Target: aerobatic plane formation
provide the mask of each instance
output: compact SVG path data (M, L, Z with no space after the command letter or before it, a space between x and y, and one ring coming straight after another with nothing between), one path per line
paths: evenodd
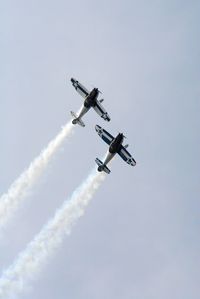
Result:
M104 129L96 124L95 129L98 134L109 146L104 162L103 162L97 157L95 161L98 166L97 170L100 172L104 171L105 173L110 174L110 169L106 166L117 153L118 153L121 158L128 164L132 166L136 166L136 162L129 152L125 149L129 146L127 144L123 146L123 142L125 137L123 133L119 133L116 137L114 137ZM72 118L73 116L72 124L77 124L83 127L85 127L82 117L92 108L106 121L110 121L111 119L104 107L102 105L103 99L98 99L100 92L98 88L94 88L89 92L80 82L73 78L71 79L72 84L78 93L84 98L84 102L82 106L78 115L71 111Z

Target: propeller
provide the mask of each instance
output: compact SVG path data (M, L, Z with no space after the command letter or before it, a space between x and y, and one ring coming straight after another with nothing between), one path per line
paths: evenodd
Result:
M123 135L123 138L127 138L122 132L121 134L118 130L118 133Z
M91 85L92 87L92 89L97 88L98 92L101 94L103 93L98 89L100 88L98 88L93 85Z

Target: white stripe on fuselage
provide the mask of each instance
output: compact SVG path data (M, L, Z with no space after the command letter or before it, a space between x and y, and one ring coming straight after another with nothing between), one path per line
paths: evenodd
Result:
M83 104L80 110L80 113L79 113L77 118L80 120L88 111L90 108L86 108Z
M109 152L109 151L108 149L105 160L103 164L106 165L110 162L110 160L114 157L116 153L114 153L114 154Z

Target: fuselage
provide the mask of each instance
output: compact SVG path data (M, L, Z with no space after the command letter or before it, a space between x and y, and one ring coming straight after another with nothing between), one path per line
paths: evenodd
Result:
M107 165L112 159L118 151L119 150L122 143L123 143L124 135L121 133L119 133L114 139L110 145L105 159L103 163L103 165ZM103 166L99 166L98 170L101 171Z
M84 102L84 106L87 108L89 108L95 106L95 105L99 92L98 88L94 88L86 98Z
M123 133L119 133L112 142L109 147L109 151L112 155L113 154L117 153L120 147L123 142L124 137Z

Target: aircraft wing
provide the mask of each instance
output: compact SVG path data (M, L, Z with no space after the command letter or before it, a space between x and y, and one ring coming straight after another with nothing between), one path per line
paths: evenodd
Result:
M97 125L96 124L95 129L100 137L109 145L110 145L114 138L114 137L101 127Z
M94 109L97 113L98 114L105 120L108 121L110 121L110 118L108 114L104 108L98 100L96 100L96 103L94 107L93 107Z
M130 165L134 166L136 165L136 161L134 159L126 149L121 145L120 149L119 149L118 153L122 159Z
M84 98L85 98L89 95L89 91L80 83L76 80L76 79L72 78L71 79L72 84L78 93Z

